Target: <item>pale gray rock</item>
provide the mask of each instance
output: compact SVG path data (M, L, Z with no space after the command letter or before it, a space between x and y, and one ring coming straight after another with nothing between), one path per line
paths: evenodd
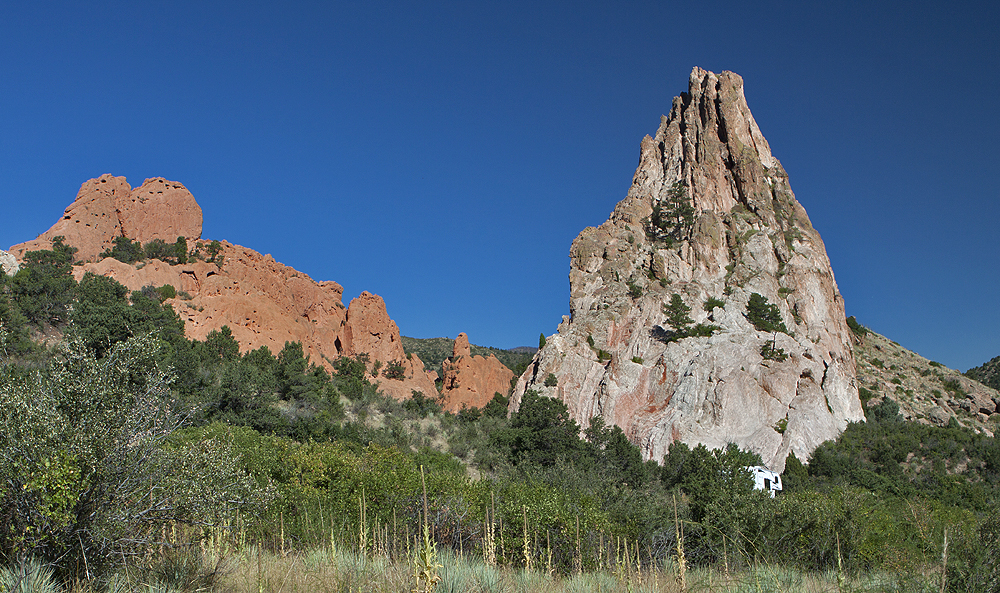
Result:
M717 448L732 442L760 453L768 467L780 472L790 451L803 460L823 441L834 438L852 421L864 420L856 383L856 367L841 297L822 241L789 187L787 174L770 150L744 99L742 78L728 71L717 75L695 67L686 93L674 99L670 115L663 117L655 137L641 140L640 161L629 192L601 226L585 228L571 245L570 312L517 383L510 403L513 412L528 388L565 401L573 417L585 427L594 415L620 426L648 459L661 460L674 441ZM654 204L663 203L676 181L684 185L695 211L692 231L671 246L647 233ZM694 322L720 326L712 336L667 341L669 329L663 307L675 293L682 297ZM756 330L746 317L746 303L755 292L777 306L788 333L767 333ZM771 342L788 355L783 361L762 358L761 347ZM707 312L703 304L712 297L725 305ZM545 387L543 381L550 372L558 378L557 387Z
M2 269L3 273L11 277L19 271L19 264L14 255L6 251L0 250L0 269Z

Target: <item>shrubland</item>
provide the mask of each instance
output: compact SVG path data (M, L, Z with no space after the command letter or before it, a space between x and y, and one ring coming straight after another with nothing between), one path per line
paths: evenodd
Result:
M428 591L430 580L414 581L414 567L440 579L439 590L758 590L765 584L772 589L1000 591L1000 450L993 438L958 425L938 427L902 421L891 400L870 401L866 423L851 424L838 440L825 443L806 461L789 456L784 476L785 490L773 499L753 489L747 466L761 464L760 457L731 445L718 451L674 443L663 460L646 461L620 428L595 417L585 428L576 424L562 402L529 391L509 417L504 393L482 408L446 414L433 393L401 402L382 396L365 356L311 362L295 342L275 354L264 348L243 353L226 327L200 341L188 341L160 286L130 293L111 279L87 275L77 284L69 274L72 252L58 241L52 251L29 254L23 271L0 282L0 564L19 575L41 561L56 582L92 589L168 581L177 589L286 590L291 573L321 576L292 579L304 589Z

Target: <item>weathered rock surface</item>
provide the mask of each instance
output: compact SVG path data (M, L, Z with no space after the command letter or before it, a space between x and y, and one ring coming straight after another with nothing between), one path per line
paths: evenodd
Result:
M202 340L212 331L228 325L243 352L266 346L276 355L289 342L299 341L311 362L331 368L331 361L342 355L353 356L367 352L372 364L380 360L382 369L391 362L401 362L406 369L404 380L377 379L386 393L398 398L409 397L413 390L435 393L435 384L423 371L423 363L414 355L409 360L403 352L397 325L389 318L382 298L363 291L346 309L342 302L343 287L332 281L316 282L306 275L250 249L222 241L220 254L223 266L199 261L182 265L171 265L154 259L142 266L133 266L110 258L74 267L74 276L80 279L87 272L112 277L133 291L148 285L159 286L170 284L180 293L168 302L185 322L185 332L188 338ZM206 251L208 242L201 241L201 250Z
M95 261L99 254L112 247L115 237L122 236L144 244L157 238L172 244L180 235L191 241L199 239L202 231L202 211L192 195L182 184L159 178L148 179L138 188L132 189L125 178L107 174L82 184L74 202L67 207L62 217L47 231L34 240L12 246L9 250L20 259L26 251L50 249L53 237L65 236L65 243L78 249L76 256L79 261Z
M787 175L758 128L744 99L742 78L732 73L715 74L695 67L690 76L688 93L674 99L670 115L662 117L656 136L642 139L640 161L628 194L600 227L584 229L571 245L570 312L515 386L510 409L516 410L527 388L565 401L573 417L584 426L597 414L620 426L648 459L661 460L671 442L702 443L713 449L732 442L759 452L770 468L781 471L789 451L804 460L819 443L837 436L849 422L864 419L855 379L856 370L841 298L822 240L789 187ZM672 245L648 233L654 204L665 204L676 181L683 185L694 209L693 225ZM671 341L664 306L676 292L688 306L694 322L720 326L710 337L690 337ZM777 306L789 333L767 333L756 330L744 314L751 294L758 293ZM760 352L770 342L788 355L784 360L767 360ZM711 297L725 304L708 312L703 304ZM549 372L559 380L554 388L543 385Z
M445 411L458 412L464 406L482 408L492 399L495 393L507 394L514 374L493 355L488 357L471 355L471 348L466 333L460 333L455 341L452 357L442 363L443 376L442 381L442 392Z
M11 276L15 274L19 271L20 267L18 262L14 255L6 251L0 250L0 270L2 270L4 274Z

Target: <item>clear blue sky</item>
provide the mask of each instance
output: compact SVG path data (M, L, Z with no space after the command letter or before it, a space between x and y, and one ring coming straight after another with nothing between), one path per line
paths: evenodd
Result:
M0 247L31 239L54 223L84 180L106 173L126 176L134 186L155 175L185 183L204 209L204 236L252 247L321 280L334 280L345 286L345 302L365 289L381 295L404 335L419 337L469 335L473 343L503 347L536 344L539 333L551 334L568 308L568 249L580 229L603 222L630 185L642 136L653 133L694 66L742 74L748 103L828 249L847 308L861 322L931 359L964 370L1000 354L997 218L1000 193L998 93L1000 89L1000 10L995 2L480 2L199 2L5 2L0 10Z

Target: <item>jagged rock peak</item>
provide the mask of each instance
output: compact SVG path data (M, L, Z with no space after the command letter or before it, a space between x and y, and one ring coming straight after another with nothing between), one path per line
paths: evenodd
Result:
M471 356L471 348L466 334L463 332L458 334L453 347L453 358L458 358L462 356Z
M116 237L123 236L143 244L158 239L171 243L181 236L188 240L199 240L202 230L202 211L192 195L182 184L161 178L146 179L140 187L133 189L124 177L106 174L82 183L75 199L65 210L62 217L47 231L34 240L12 246L9 250L20 258L28 251L50 249L53 237L64 236L66 244L77 248L76 258L81 261L95 261L101 253L111 247Z
M641 140L639 164L628 192L603 225L584 229L571 245L570 312L516 385L510 406L515 410L527 388L564 400L576 420L585 426L595 414L622 427L648 458L660 460L674 440L720 448L731 442L756 450L772 468L781 471L789 451L804 460L818 444L837 435L851 421L864 419L855 382L856 369L842 301L821 239L791 191L785 171L773 156L745 101L742 78L728 71L718 75L696 67L691 73L688 92L674 99L655 136ZM761 331L747 317L751 296L779 317L786 331ZM689 310L690 324L667 311L675 293ZM543 385L548 372L558 376L557 387Z

